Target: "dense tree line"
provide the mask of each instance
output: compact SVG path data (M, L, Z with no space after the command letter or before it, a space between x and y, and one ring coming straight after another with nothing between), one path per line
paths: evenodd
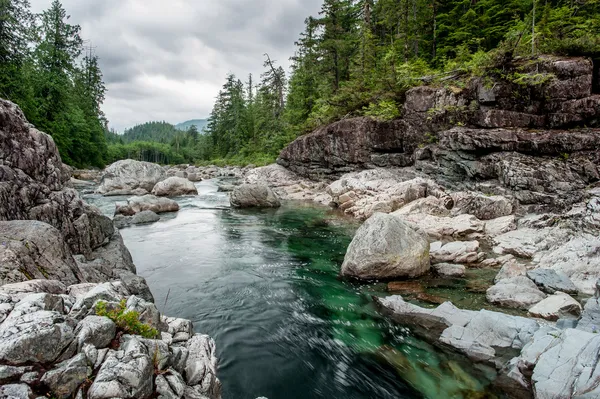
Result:
M69 17L59 0L54 0L49 9L38 15L31 14L29 0L0 0L0 96L19 104L29 121L38 128L52 135L59 149L64 162L76 166L103 166L107 156L107 146L105 138L106 119L101 109L106 90L97 58L90 49L85 49L84 42L80 35L80 26L69 24Z
M164 122L149 122L131 127L122 134L106 131L106 139L108 143L108 151L107 160L111 163L121 159L130 159L165 164L172 164L193 163L201 158L201 148L198 144L200 135L195 125L191 125L187 131L181 131L171 124Z
M59 1L54 0L50 9L38 16L30 14L28 0L0 0L0 95L19 103L30 121L53 136L65 161L76 166L97 165L124 158L170 163L222 161L232 163L266 163L272 161L283 147L297 136L320 125L349 116L364 115L385 119L399 117L405 91L416 85L435 82L440 76L477 74L510 57L544 54L583 55L600 58L600 0L324 0L320 13L305 20L305 28L297 41L290 75L265 53L264 71L258 79L251 75L243 80L230 73L217 97L207 125L202 133L194 129L181 132L165 122L154 122L134 127L121 136L106 131L106 120L101 110L105 92L97 57L84 50L79 27L68 23L68 18Z
M387 119L398 117L406 90L448 72L478 73L509 57L547 54L600 56L600 0L324 0L320 14L306 19L305 28L297 42L289 82L281 68L276 68L268 57L265 63L266 70L259 84L253 86L251 77L245 84L230 74L218 97L209 121L207 151L208 157L256 157L258 153L272 159L283 146L298 135L323 124L351 115L365 115Z

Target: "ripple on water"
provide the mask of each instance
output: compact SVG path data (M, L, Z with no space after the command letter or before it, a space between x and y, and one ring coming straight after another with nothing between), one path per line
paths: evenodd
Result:
M230 210L225 193L217 193L215 182L207 181L197 184L200 196L177 199L182 209L178 213L161 217L160 223L121 230L138 268L138 273L147 279L160 309L167 314L193 320L196 331L209 334L216 339L220 361L219 372L224 384L223 399L252 399L262 395L272 399L342 398L347 399L386 398L461 398L484 397L486 379L473 377L474 371L458 359L451 359L413 337L407 330L380 317L373 305L370 295L387 295L385 284L358 285L338 279L339 268L356 225L324 209L304 204L289 204L278 210ZM114 200L94 196L93 201L107 213L114 212Z

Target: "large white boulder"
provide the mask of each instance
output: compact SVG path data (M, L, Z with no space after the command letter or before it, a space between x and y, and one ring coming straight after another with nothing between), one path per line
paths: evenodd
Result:
M144 195L150 193L156 184L167 177L165 170L159 165L151 163L132 160L128 159L115 162L106 168L102 175L100 186L98 187L97 192L107 196L114 195Z
M259 183L255 184L244 184L235 188L230 197L230 202L233 207L238 208L276 208L281 206L280 201L271 189L265 183Z
M420 276L428 272L430 268L429 250L430 246L426 235L395 216L381 213L376 213L359 228L347 251L341 270L342 275L366 279L416 277Z
M198 191L193 182L185 178L179 177L170 177L166 179L157 183L152 190L152 194L161 197L174 197L188 195L197 195Z

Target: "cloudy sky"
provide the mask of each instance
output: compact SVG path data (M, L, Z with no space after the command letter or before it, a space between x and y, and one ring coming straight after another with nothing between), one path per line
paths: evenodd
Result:
M62 0L63 4L71 18L72 23L81 25L83 38L90 41L99 57L108 91L104 109L112 127L120 130L149 120L164 120L174 123L208 116L214 100L229 71L245 79L250 72L257 76L262 72L263 54L267 53L287 68L294 49L294 42L302 30L305 18L318 13L322 0ZM51 0L30 0L34 12L40 12L49 7Z

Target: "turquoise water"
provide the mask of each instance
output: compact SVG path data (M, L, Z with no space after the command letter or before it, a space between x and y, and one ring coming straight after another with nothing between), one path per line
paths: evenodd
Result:
M213 182L203 182L198 185L200 196L179 199L182 209L179 213L165 216L160 223L121 230L138 268L138 273L146 278L155 296L157 305L164 313L193 320L196 331L210 335L216 340L219 359L219 376L223 382L223 399L253 399L261 395L273 399L310 398L479 398L492 397L486 390L485 378L461 358L450 358L439 350L415 338L404 328L381 317L373 306L372 296L388 295L385 284L360 284L343 280L337 277L346 249L357 227L355 223L327 209L300 203L287 203L279 210L232 210L227 207L227 196L217 192ZM477 307L482 297L452 287L465 286L464 282L425 281L436 295L454 295ZM90 198L108 213L112 209L108 199Z

